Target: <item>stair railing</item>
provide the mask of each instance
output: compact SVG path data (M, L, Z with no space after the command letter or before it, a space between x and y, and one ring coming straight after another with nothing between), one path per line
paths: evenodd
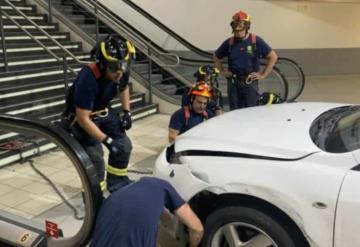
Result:
M8 63L7 55L6 51L6 47L5 36L3 22L2 16L0 13L0 24L1 34L2 46L3 56L3 60L6 73L7 72L9 72ZM1 1L0 3L0 10L1 8ZM1 12L2 14L2 11Z
M66 54L70 56L73 60L79 64L88 64L88 61L82 61L77 58L74 54L62 45L56 40L47 32L33 21L26 15L8 0L4 0L9 6L22 16L26 20L31 23L34 27L42 33L50 40L58 46L64 53L63 57L58 56L48 48L39 40L37 39L28 31L12 17L7 13L1 9L1 4L0 7L0 27L1 31L2 47L4 60L5 72L9 72L8 60L6 50L5 31L3 23L2 16L4 16L12 22L28 36L35 42L40 46L49 54L53 57L59 62L63 63L64 77L64 83L65 91L68 87L67 75L68 71L69 71L75 75L77 75L77 72L67 64ZM49 21L52 18L50 17ZM51 2L51 0L48 1Z

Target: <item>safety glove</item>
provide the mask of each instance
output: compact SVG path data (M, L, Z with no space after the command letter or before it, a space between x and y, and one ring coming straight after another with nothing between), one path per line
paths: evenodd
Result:
M132 122L131 115L130 111L126 110L123 110L123 114L121 118L122 126L125 130L129 130L132 126Z
M122 147L121 143L114 141L111 137L107 136L106 137L102 142L108 149L112 154L116 154L115 155L120 153L122 149Z

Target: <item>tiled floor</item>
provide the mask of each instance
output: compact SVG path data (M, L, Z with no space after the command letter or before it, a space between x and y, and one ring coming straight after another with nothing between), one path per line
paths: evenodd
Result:
M36 173L29 163L11 165L0 170L0 209L30 219L42 224L46 218L56 222L64 231L65 236L69 236L77 232L82 225L82 221L74 219L74 212L65 205L60 197L49 184L40 176ZM168 124L170 116L158 114L135 122L133 127L128 133L133 143L133 150L129 166L129 170L151 172L155 159L159 153L167 143ZM83 209L83 204L81 194L81 183L76 171L72 165L71 161L60 151L55 151L33 159L34 161L34 166L50 179L54 183L61 193L76 209L80 216ZM349 103L360 103L360 75L345 75L347 76L317 77L307 78L307 83L303 93L297 101L325 101ZM129 173L132 178L138 178L140 175L133 173Z

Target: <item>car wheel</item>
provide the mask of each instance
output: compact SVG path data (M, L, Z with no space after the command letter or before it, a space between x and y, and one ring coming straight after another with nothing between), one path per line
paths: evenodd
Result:
M284 228L276 220L265 214L255 209L237 206L239 207L228 207L217 210L208 216L205 222L205 231L202 243L202 247L283 247L296 247L294 242Z

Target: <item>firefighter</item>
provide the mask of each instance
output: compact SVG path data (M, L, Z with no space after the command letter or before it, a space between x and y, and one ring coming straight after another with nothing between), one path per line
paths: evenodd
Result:
M230 24L234 35L224 41L221 45L215 52L213 57L215 65L223 76L228 80L228 93L230 110L247 107L256 106L258 99L258 80L265 79L271 72L277 60L277 55L263 39L249 32L251 21L250 16L241 10L233 15L232 20ZM268 61L263 71L260 71L260 59L265 57ZM224 68L221 61L224 57L228 57L228 68Z
M128 181L127 168L132 148L132 144L125 132L131 128L132 124L130 107L129 76L129 66L131 61L135 55L135 47L128 41L124 42L109 36L98 43L94 48L91 53L96 59L96 63L92 63L82 68L70 89L67 96L66 105L66 109L63 115L69 122L73 136L78 140L90 157L96 169L100 182L101 189L103 190L107 187L104 180L105 176L105 163L103 157L102 143L108 148L109 152L108 163L106 167L107 175L107 186L109 190L120 181ZM122 113L120 116L111 106L111 101L116 95L120 95L120 99L122 106Z
M192 86L189 95L189 100L188 104L184 105L172 115L170 120L169 127L169 132L168 137L170 142L173 142L177 136L208 119L214 116L207 108L208 103L212 95L208 84L204 83L197 83Z
M207 83L211 92L211 97L210 99L207 107L209 111L210 111L215 115L219 115L223 113L223 101L222 94L219 88L218 78L219 72L219 70L208 65L204 65L199 67L197 71L193 74L196 79L196 83Z
M188 203L186 203L169 183L161 179L150 177L142 177L139 181L131 183L125 186L115 186L115 191L106 199L101 208L97 217L92 241L90 247L101 247L105 246L110 247L114 246L118 247L141 247L156 246L156 241L160 216L166 207L170 212L175 214L182 223L187 226L189 237L189 247L196 247L200 243L203 233L203 227L201 222L191 208Z

